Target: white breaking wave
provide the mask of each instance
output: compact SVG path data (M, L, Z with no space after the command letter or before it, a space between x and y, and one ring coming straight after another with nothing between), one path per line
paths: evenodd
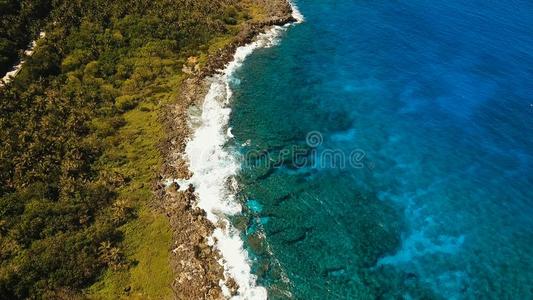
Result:
M21 60L18 64L13 67L12 71L7 72L0 81L0 87L5 85L12 81L12 80L20 71L25 61ZM23 53L28 57L33 55L35 47L36 47L37 43L36 39L35 41L32 41L31 47ZM45 32L41 32L39 36L39 40L45 37Z
M237 48L233 59L221 73L210 78L210 87L203 103L201 116L190 116L198 119L192 124L201 124L195 130L191 140L187 144L185 152L189 161L189 167L194 175L187 181L194 185L198 198L197 206L205 211L209 220L217 226L209 240L211 244L220 251L222 258L220 262L224 267L226 279L233 278L238 285L237 295L231 298L236 300L245 299L267 299L267 289L256 284L256 276L251 273L250 261L239 232L229 221L227 217L241 212L242 208L240 203L236 201L234 191L238 189L235 177L240 169L240 164L234 153L229 152L224 146L228 139L232 138L231 131L227 126L231 111L229 105L232 95L230 84L233 74L243 63L246 57L258 48L272 47L278 43L280 35L289 25L273 27L266 32L259 35L254 42ZM293 17L300 23L305 19L293 5ZM226 297L231 297L229 289L223 280L221 287Z
M305 21L305 19L302 13L299 11L298 7L295 2L291 1L289 1L289 3L292 9L292 17L297 20L297 23L301 23Z

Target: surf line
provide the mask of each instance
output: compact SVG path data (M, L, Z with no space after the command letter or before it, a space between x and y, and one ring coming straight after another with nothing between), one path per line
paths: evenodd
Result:
M230 104L232 93L230 83L236 70L240 68L247 57L256 49L273 47L278 44L281 34L293 24L298 24L305 20L294 3L290 3L292 8L292 15L296 22L287 24L283 26L274 26L265 32L258 35L253 42L237 48L233 58L220 73L209 78L209 89L203 103L201 116L192 117L198 119L193 123L201 125L193 131L192 139L187 143L185 153L189 163L189 168L194 175L187 181L193 185L198 196L197 206L205 211L208 219L217 227L209 239L211 245L220 252L222 257L219 262L223 265L225 280L219 282L225 297L235 299L267 299L267 289L256 284L256 276L252 274L250 260L247 252L244 247L239 230L232 225L227 217L241 213L241 204L236 200L234 191L238 190L237 182L235 178L240 169L240 164L234 154L223 147L232 136L227 127L231 111ZM238 285L237 295L232 297L226 282L231 277Z

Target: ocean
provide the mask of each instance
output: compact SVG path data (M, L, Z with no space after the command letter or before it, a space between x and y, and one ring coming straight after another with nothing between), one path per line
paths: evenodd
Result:
M226 271L242 278L240 285L250 285L248 298L295 299L533 299L533 118L533 3L529 1L410 1L298 0L297 5L305 21L277 31L267 47L254 46L226 75L223 100L215 117L207 115L205 121L223 125L215 139L206 136L206 140L217 140L217 163L199 173L204 177L226 169L216 182L202 184L216 189L203 194L213 196L221 207L209 210L225 213L231 227L234 250L242 253Z

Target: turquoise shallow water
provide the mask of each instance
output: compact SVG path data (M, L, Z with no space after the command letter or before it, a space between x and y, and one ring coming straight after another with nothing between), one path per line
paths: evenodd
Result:
M289 29L277 47L256 50L236 74L232 86L234 93L230 123L235 139L227 146L248 156L239 178L242 188L239 198L249 207L243 215L235 218L253 259L253 267L259 284L266 286L272 299L362 299L366 298L533 299L533 195L531 188L533 181L533 87L531 83L533 76L533 4L528 1L449 1L442 3L431 1L331 1L301 0L297 3L306 18L305 22Z

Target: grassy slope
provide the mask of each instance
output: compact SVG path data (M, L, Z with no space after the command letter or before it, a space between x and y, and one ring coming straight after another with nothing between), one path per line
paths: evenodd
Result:
M126 198L132 200L138 218L124 225L121 229L125 235L123 241L125 256L135 264L127 270L120 270L116 271L108 269L100 281L87 290L92 297L114 299L120 296L125 296L142 298L163 299L171 298L172 292L170 288L173 278L169 262L169 257L172 244L172 235L168 219L162 214L149 207L153 196L151 189L153 177L160 168L162 160L158 148L158 144L163 137L163 131L158 119L160 108L171 99L177 99L177 92L160 92L149 96L136 108L128 112L124 116L127 123L117 134L117 145L113 150L105 154L111 157L122 157L126 163L113 169L132 178L131 182L119 191L119 198ZM181 82L182 76L177 76L168 81L176 83ZM124 289L129 287L131 291L127 294Z

